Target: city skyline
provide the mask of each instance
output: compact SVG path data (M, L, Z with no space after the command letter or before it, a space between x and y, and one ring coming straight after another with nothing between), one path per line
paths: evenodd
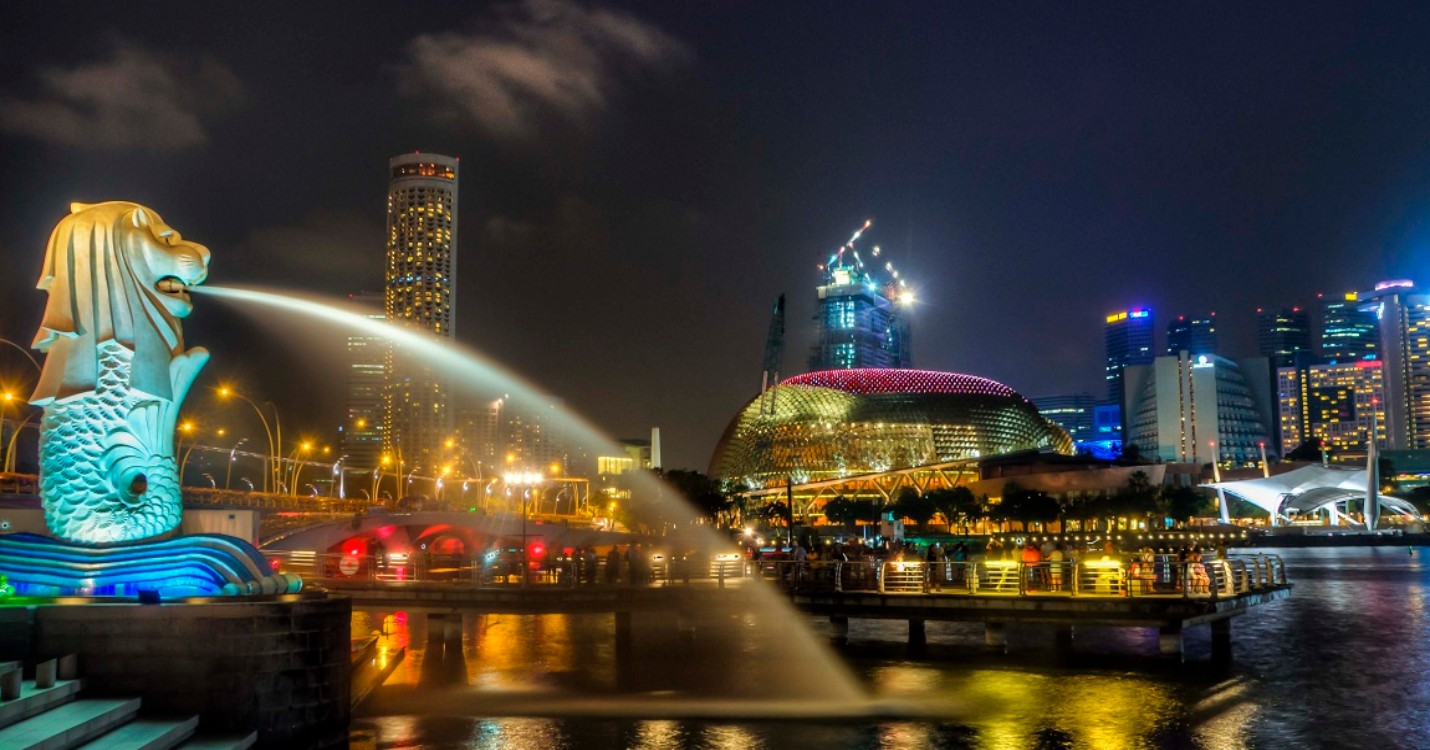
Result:
M91 23L62 37L49 8L7 6L0 64L0 170L30 185L4 198L0 229L6 296L37 300L35 250L70 201L134 197L219 250L211 284L263 284L342 298L381 280L383 168L389 155L417 149L464 157L459 338L508 364L616 437L662 426L670 466L703 467L730 414L755 393L771 301L784 292L790 303L786 365L799 365L813 341L815 266L867 217L919 287L911 318L918 366L984 375L1031 395L1103 390L1101 319L1110 310L1150 306L1159 318L1217 310L1219 346L1235 354L1255 352L1253 309L1316 305L1315 295L1367 289L1381 279L1418 276L1430 256L1430 161L1416 129L1427 106L1417 94L1430 80L1419 51L1428 11L1325 7L1288 25L1274 10L1241 8L1230 14L1121 14L1112 9L1033 8L1015 20L954 8L883 12L878 32L868 32L869 11L822 13L752 7L699 10L643 2L618 6L558 3L543 21L530 5L438 6L426 18L381 5L324 38L294 37L333 13L321 5L241 18L254 34L216 34L213 11L158 3L134 9L75 6ZM292 369L228 355L199 385L230 377L275 400L306 429L332 431L343 417L342 389L292 386L341 377L343 346L274 338L267 325L208 302L192 326L194 339L233 340L232 353L269 345ZM520 38L544 74L577 94L544 97L486 67L457 65ZM153 81L138 108L111 109L80 81ZM0 336L25 342L35 328L29 306L15 305L0 318ZM862 39L861 45L789 45L789 39ZM595 18L627 35L592 37ZM4 374L24 373L6 354ZM36 129L37 112L59 113Z

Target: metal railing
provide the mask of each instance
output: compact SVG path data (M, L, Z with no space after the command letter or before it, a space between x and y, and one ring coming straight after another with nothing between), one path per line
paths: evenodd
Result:
M875 592L889 594L953 594L998 596L1137 597L1219 599L1288 584L1284 562L1276 555L1257 555L1198 561L1159 555L1149 560L1112 558L1078 561L1044 561L1035 563L1007 560L960 562L889 561L759 561L754 565L759 578L794 591Z
M665 585L689 583L695 581L722 583L747 577L747 563L739 554L721 554L713 556L670 556L663 553L651 554L645 563L632 566L623 559L612 569L604 555L591 562L578 557L561 556L527 560L525 566L519 554L485 554L477 556L426 554L349 554L262 550L275 571L296 574L308 581L363 582L398 585L409 583L447 583L488 588L519 586L575 587L601 585Z

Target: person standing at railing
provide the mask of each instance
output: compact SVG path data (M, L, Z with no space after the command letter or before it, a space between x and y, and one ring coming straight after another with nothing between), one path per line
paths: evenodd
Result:
M1042 559L1041 552L1030 540L1024 547L1021 553L1021 558L1027 578L1027 585L1029 589L1038 589L1041 585L1041 573L1040 566Z
M606 556L605 583L611 585L618 583L621 560L621 556L619 550L618 545L613 544L608 552Z
M1059 542L1054 544L1046 559L1048 563L1050 588L1053 591L1061 591L1063 583L1063 571L1067 557L1064 551L1064 545Z
M585 582L589 585L595 585L597 580L598 556L593 546L584 549L583 562L585 570Z
M925 554L925 561L929 571L929 584L932 591L941 591L944 565L940 548L935 544L930 544L927 548Z

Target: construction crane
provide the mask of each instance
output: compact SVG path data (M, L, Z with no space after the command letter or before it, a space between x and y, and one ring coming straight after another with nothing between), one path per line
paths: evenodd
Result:
M768 332L764 355L762 378L762 414L765 410L763 394L778 382L783 360L785 325L785 295L782 293L775 302Z

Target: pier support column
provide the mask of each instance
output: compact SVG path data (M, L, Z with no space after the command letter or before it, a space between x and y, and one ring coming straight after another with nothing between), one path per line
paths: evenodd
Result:
M850 626L849 625L849 618L840 616L831 616L829 620L831 627L831 640L838 645L847 645Z
M1007 649L1007 642L1006 627L1004 623L998 622L985 622L985 646L989 649L1001 653L1006 653Z
M615 640L617 659L624 659L630 657L632 644L632 612L615 612Z
M921 649L927 644L925 620L921 619L911 619L908 621L909 631L909 637L908 644L911 649Z
M1070 654L1073 650L1074 642L1074 630L1072 625L1058 625L1054 627L1054 647L1057 652L1062 655Z
M676 627L677 633L683 640L693 640L696 632L696 624L694 618L685 614L677 614L676 621Z
M1159 651L1162 655L1174 657L1181 661L1183 657L1183 633L1181 623L1159 626Z
M1231 617L1210 622L1211 635L1212 659L1217 662L1228 663L1232 660L1232 644Z
M431 652L434 648L440 652L445 636L447 615L439 613L429 613L426 617L428 651Z
M614 613L615 627L614 626L616 679L618 690L634 690L637 685L637 676L634 669L634 658L632 613L628 611Z

